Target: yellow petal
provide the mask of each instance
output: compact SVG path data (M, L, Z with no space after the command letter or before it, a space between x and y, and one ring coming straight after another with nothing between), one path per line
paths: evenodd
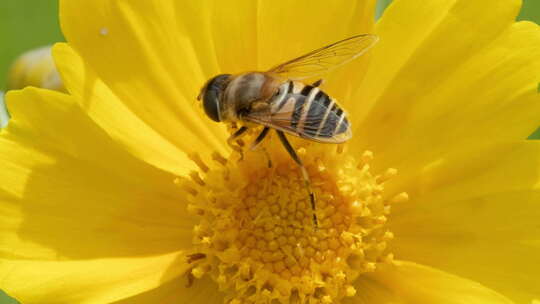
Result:
M190 171L195 169L194 164L181 148L198 144L192 136L189 141L185 139L191 135L177 131L184 140L182 146L174 145L168 138L166 134L162 134L144 121L141 117L137 115L96 76L94 72L71 47L63 43L54 45L53 52L67 88L90 117L112 137L126 146L127 150L139 158L161 169L180 175L186 175ZM204 150L205 146L199 146L199 150Z
M192 218L186 214L184 193L173 184L175 176L155 168L133 157L88 118L70 96L42 89L28 88L22 91L11 91L7 96L8 105L13 116L7 128L2 129L0 137L0 247L0 287L25 303L44 303L54 301L61 303L100 303L129 296L158 286L183 272L186 266L182 259L182 250L191 246L191 230L194 223Z
M257 1L236 1L234 6L227 2L215 2L212 17L212 27L215 50L220 71L224 73L234 73L255 70L266 71L272 67L327 45L354 35L373 33L375 0L359 0L355 1L345 0L334 1L330 4L325 1L283 1L279 2ZM369 55L322 76L325 80L324 89L344 105L356 102L350 98L350 94L363 78Z
M258 17L258 1L244 0L231 2L229 1L215 1L211 6L207 5L202 9L207 8L206 12L208 19L203 24L208 27L204 35L192 28L187 38L195 42L209 37L212 41L212 48L213 53L206 57L202 54L199 58L201 65L205 62L212 62L215 60L217 69L205 74L205 77L210 77L215 73L228 73L230 74L254 70L258 69L257 58L257 43L258 29L256 25ZM180 15L193 13L189 11L179 12ZM204 46L199 44L199 48ZM202 86L201 82L198 86Z
M509 139L524 139L537 128L540 117L540 95L536 92L540 76L540 30L537 25L527 22L513 23L519 8L519 1L456 1L438 0L420 4L416 1L397 1L393 3L376 28L376 32L381 38L380 43L373 49L372 60L364 81L358 91L358 100L364 102L353 114L358 119L366 118L362 123L356 125L356 136L359 152L368 149L376 153L378 162L400 168L402 163L416 161L423 163L450 149L459 148L476 140Z
M201 304L214 303L219 304L223 303L224 293L220 292L216 283L210 278L206 276L200 279L196 279L191 286L188 287L186 276L171 281L155 289L127 299L116 302L113 304L145 304L152 303L175 304Z
M62 29L69 43L118 99L143 122L151 126L154 132L187 152L204 151L209 147L223 151L226 136L223 126L210 121L198 107L198 103L195 99L206 79L218 73L233 73L258 69L268 69L277 64L352 35L370 32L373 21L373 9L375 1L340 1L339 5L310 1L274 3L247 1L239 1L232 5L227 2L202 1L195 3L169 1L124 1L87 0L83 1L61 1L60 6ZM330 82L329 90L339 97L347 95L354 83L359 83L362 73L355 72L366 63L359 61L338 72L351 78L350 84ZM71 84L70 91L92 91L92 82L70 82L68 73L61 71L64 75L64 81ZM57 54L57 63L65 60L61 54ZM88 11L93 13L82 16L80 11ZM97 115L117 116L117 113ZM94 107L106 109L107 105ZM66 69L64 64L60 69Z
M209 11L208 5L193 2L161 1L123 1L86 0L82 1L60 1L60 13L62 29L71 46L79 53L96 74L117 97L142 121L167 140L188 152L200 152L225 149L225 130L221 125L204 118L196 98L206 78L217 71L216 65L211 46L212 40L207 29L210 19L207 15ZM73 83L70 91L92 91L92 82L88 83ZM92 14L80 14L81 10ZM56 62L61 62L63 58L57 58Z
M186 257L180 253L171 253L166 255L131 258L122 257L112 258L90 259L50 260L18 259L0 260L0 270L2 274L0 281L0 287L22 303L67 303L96 304L107 303L131 296L163 284L180 275L187 269L188 265L182 261Z
M331 2L323 1L260 1L258 13L258 48L259 70L266 70L276 65L340 40L359 34L372 33L374 18L375 1L371 0L350 1L346 0L340 0ZM323 89L339 101L347 110L351 104L357 103L356 99L350 97L350 93L359 85L363 77L369 53L361 58L322 76L326 80Z
M501 295L475 282L425 266L409 262L398 261L395 265L387 265L383 268L379 268L373 273L360 278L356 286L358 296L355 300L350 302L366 304L489 304L509 304L514 303Z
M333 2L331 6L325 1L315 1L273 2L242 0L234 3L220 2L214 3L211 13L211 28L213 36L215 56L221 72L234 73L255 70L266 70L278 64L299 56L323 46L354 35L371 32L374 21L373 14L375 1L371 0L349 1L342 0ZM193 31L192 39L197 39L199 33Z
M391 186L407 191L412 199L407 203L394 206L392 216L389 220L390 230L395 233L395 238L389 245L398 258L422 263L474 280L503 294L518 303L528 303L540 294L540 286L537 279L540 268L538 261L540 254L540 227L537 222L540 217L540 142L525 141L465 149L459 152L451 153L424 167L406 183Z
M323 46L354 35L370 32L373 24L373 17L375 1L354 1L340 0L330 3L323 1L270 2L264 1L259 2L258 26L259 30L258 45L258 57L260 62L259 69L268 69L277 64L299 56Z
M373 15L376 1L370 0L351 1L341 0L330 3L323 1L307 1L281 2L251 1L236 1L234 6L227 2L216 2L214 6L211 25L213 34L215 53L221 73L235 73L256 70L265 71L279 64L324 46L354 35L371 33L374 21ZM339 99L344 104L348 102L350 93L363 77L366 60L357 60L337 70L323 76L326 79L324 89ZM338 81L345 78L348 82ZM198 32L192 38L197 39Z

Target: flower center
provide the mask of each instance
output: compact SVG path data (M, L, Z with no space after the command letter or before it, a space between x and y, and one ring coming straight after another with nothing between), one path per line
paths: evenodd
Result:
M197 251L189 257L193 267L189 275L190 279L199 278L206 274L211 276L227 294L226 303L338 303L343 297L352 296L357 292L352 283L362 273L374 271L379 263L391 263L394 256L386 251L386 244L394 235L384 227L390 210L390 202L407 200L405 192L388 201L383 200L383 183L396 174L396 170L389 169L381 175L375 176L370 173L368 164L373 155L368 151L356 158L343 152L343 148L329 145L310 145L297 150L309 173L312 189L316 198L316 213L320 226L314 227L310 202L299 167L275 146L269 148L270 153L248 152L242 161L226 159L215 153L212 158L216 161L216 166L209 166L197 155L191 156L201 171L192 173L190 181L186 181L183 186L192 195L188 210L201 217L201 223L194 228L194 244ZM268 155L272 155L272 166L268 165Z

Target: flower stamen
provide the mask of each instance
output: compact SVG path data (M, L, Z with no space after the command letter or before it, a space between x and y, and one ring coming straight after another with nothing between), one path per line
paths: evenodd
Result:
M393 255L387 252L387 243L395 236L385 227L391 204L407 201L407 193L401 193L387 200L383 198L384 184L398 173L395 169L389 169L376 176L370 173L369 163L374 157L368 150L357 160L346 152L346 146L340 145L334 150L316 145L308 145L296 151L302 157L315 194L319 229L313 229L311 206L306 193L302 175L296 164L288 157L271 150L274 166L269 168L266 161L267 155L261 152L248 152L242 161L230 161L216 152L211 155L217 166L205 163L198 154L189 155L201 171L192 173L181 185L190 195L189 210L201 217L201 223L194 228L194 244L197 252L187 257L188 261L195 264L189 274L196 279L209 274L226 294L226 303L289 303L293 301L300 303L336 303L345 297L351 297L360 292L352 284L361 273L374 272L380 263L393 263Z

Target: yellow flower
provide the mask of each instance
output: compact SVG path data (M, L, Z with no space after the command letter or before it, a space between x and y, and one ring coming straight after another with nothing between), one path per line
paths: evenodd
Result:
M61 24L68 43L55 46L54 55L69 94L31 88L7 94L12 119L0 137L0 287L24 303L306 303L479 303L530 303L540 295L537 277L540 272L539 142L523 140L537 127L540 116L540 98L536 91L540 76L540 30L535 23L513 22L521 4L516 0L491 1L447 0L396 0L372 29L373 1L296 2L244 1L63 1L60 6ZM242 162L225 144L228 129L205 118L195 99L204 80L218 73L265 69L310 50L358 33L376 33L381 41L364 57L329 75L325 88L349 112L354 128L354 138L344 146L312 144L299 140L292 142L308 167L316 196L321 228L315 231L299 171L274 138L264 144L274 164L268 169L263 151L250 152Z

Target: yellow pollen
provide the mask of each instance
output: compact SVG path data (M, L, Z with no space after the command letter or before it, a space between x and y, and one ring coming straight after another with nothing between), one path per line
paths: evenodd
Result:
M319 227L313 227L311 207L300 168L277 145L270 146L267 152L247 152L240 162L234 154L228 159L217 153L211 155L211 160L206 162L197 154L189 155L200 170L192 172L187 179L179 179L176 183L189 194L188 210L200 218L200 223L193 228L195 250L189 263L193 264L188 278L200 278L205 275L211 276L226 294L225 303L339 303L345 297L352 297L362 292L353 286L356 279L364 273L375 271L380 263L393 263L393 255L387 251L387 243L395 237L386 227L391 204L407 201L408 197L405 192L387 198L384 194L384 184L398 173L395 169L389 169L377 175L371 174L369 164L374 154L366 151L361 155L350 155L345 144L332 149L327 145L306 144L297 151L305 165L311 181L311 187L315 195ZM268 155L272 156L272 167L268 167Z

